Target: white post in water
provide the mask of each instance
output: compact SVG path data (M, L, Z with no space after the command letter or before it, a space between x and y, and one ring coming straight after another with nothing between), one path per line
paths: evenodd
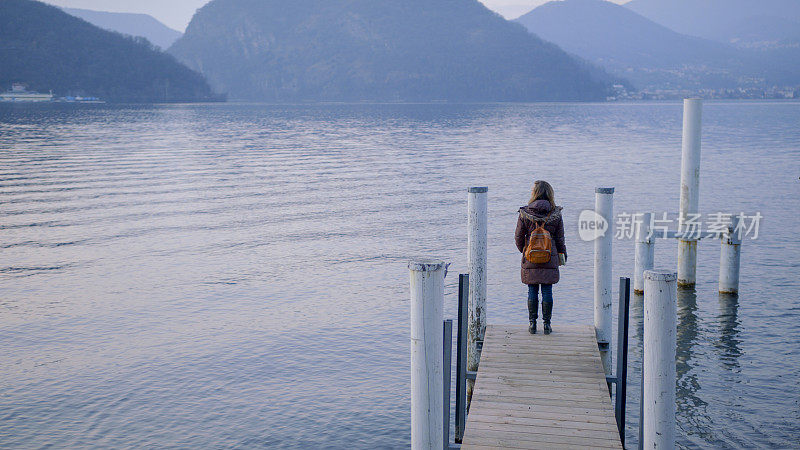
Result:
M612 322L612 244L614 235L613 199L614 187L609 188L596 188L596 197L595 212L606 221L607 226L605 232L597 237L594 242L595 257L594 262L594 324L599 348L606 376L610 376L612 368L611 351L610 347Z
M647 449L673 449L675 445L676 413L676 364L677 290L676 285L677 273L663 270L649 270L645 272L644 309L644 350L643 373L643 443L640 447Z
M479 360L478 343L483 341L486 327L486 275L487 253L487 219L488 187L469 187L468 192L468 257L469 291L467 371L478 371ZM471 399L474 384L474 380L467 380L467 398Z
M633 289L635 294L643 294L644 290L644 271L652 269L654 265L654 237L650 235L652 231L651 226L652 213L643 213L640 219L636 224L635 233L635 261Z
M681 178L680 207L680 231L686 231L683 221L698 213L699 193L699 180L701 144L702 100L695 98L684 100ZM679 240L678 261L678 284L682 286L694 286L696 282L697 239L688 238Z
M411 431L412 449L441 450L444 444L443 425L443 334L442 330L443 316L444 282L445 262L421 259L409 262L410 278L411 313Z
M733 215L728 229L726 234L722 236L719 276L719 293L726 294L738 294L740 266L741 238L739 227L740 217Z

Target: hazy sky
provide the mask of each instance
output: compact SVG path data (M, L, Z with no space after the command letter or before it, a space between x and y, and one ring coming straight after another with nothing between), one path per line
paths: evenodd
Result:
M153 16L167 25L179 31L184 31L195 11L210 0L45 0L46 3L61 6L90 9L105 11L146 13ZM486 6L509 18L515 18L532 9L548 1L549 0L481 0ZM629 0L610 0L616 3L624 3Z

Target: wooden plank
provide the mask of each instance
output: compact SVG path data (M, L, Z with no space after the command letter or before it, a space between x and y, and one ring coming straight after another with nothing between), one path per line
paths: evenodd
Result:
M597 351L597 346L587 342L566 342L556 343L542 342L538 344L544 353L553 350L557 350L562 353L572 351L583 353L588 353ZM508 340L501 343L494 344L494 346L505 349L505 351L512 352L515 346L528 346L522 338L518 340Z
M487 329L462 447L466 449L491 448L622 448L617 431L613 408L597 346L594 328L590 326L562 327L551 335L530 335L524 326L501 326L489 325Z
M572 349L564 349L550 348L546 351L538 352L534 355L519 352L516 348L522 346L515 345L513 350L502 348L489 348L487 354L493 358L518 359L527 360L531 362L536 361L562 361L567 360L594 361L593 358L598 352L598 348L592 348L581 351L576 351ZM485 345L484 350L488 350Z
M512 441L508 441L502 446L489 444L473 445L469 445L469 449L482 450L504 450L502 449L529 450L543 449L550 450L574 450L575 446L560 444L543 444L539 445L530 443L525 443L517 444Z
M524 335L527 331L527 327L518 325L510 325L487 324L487 330L493 329L495 335L506 334L520 334ZM559 328L562 332L581 333L585 333L587 329L593 331L594 331L593 326L589 325L574 324L560 325Z
M579 415L562 413L558 413L551 411L536 411L525 408L510 408L505 405L501 405L499 409L492 409L488 406L484 405L478 414L489 416L500 417L506 417L509 415L520 418L534 419L555 420L573 422L582 422L600 424L607 424L616 426L615 420L605 415L600 416L583 414Z
M579 405L570 406L563 404L559 405L545 404L541 402L532 403L528 402L521 402L499 401L494 402L481 399L476 404L476 406L490 408L512 410L524 410L525 407L530 411L535 411L578 416L593 417L605 417L606 408L600 407L583 407Z
M544 387L533 384L512 385L506 384L491 384L487 383L482 386L480 391L476 388L473 398L479 400L481 396L487 399L501 397L510 397L518 399L529 399L534 402L537 399L548 399L561 400L565 403L576 401L590 401L597 404L603 404L612 405L611 399L606 388L600 388L599 386L594 389L576 389L571 385Z
M485 429L501 431L518 432L522 431L534 434L539 434L543 433L561 436L571 436L612 440L616 437L617 433L616 429L605 428L603 429L593 429L562 427L558 424L554 426L544 426L514 423L490 421L470 421L470 424L477 430Z
M498 375L493 377L488 374L482 374L482 381L496 383L500 386L507 386L520 388L523 386L530 386L543 388L580 390L594 390L601 388L607 392L606 386L605 382L600 382L596 380L577 381L555 380L545 380L523 376L516 377L512 376Z
M598 351L597 347L588 346L548 346L545 349L537 350L536 356L540 358L567 358L571 357L591 359ZM506 345L492 346L489 350L488 354L494 356L529 356L525 350L530 348L521 343L511 343ZM485 351L488 346L484 346Z
M495 343L500 344L523 341L534 342L541 346L550 345L567 345L571 344L588 345L592 343L594 336L573 334L555 334L545 335L540 332L534 335L530 335L526 330L527 335L521 334L496 336ZM594 343L596 344L596 338Z
M485 366L491 367L504 364L516 366L517 370L536 369L540 370L545 369L550 370L564 368L581 368L588 369L588 373L597 374L597 370L603 366L599 358L595 361L588 356L577 356L567 355L561 358L547 357L538 358L534 356L517 357L508 355L485 355L481 354L480 362L489 361L492 363Z
M601 368L603 364L593 365L588 365L585 367L558 367L557 365L539 366L533 366L513 365L509 367L494 367L498 362L484 365L484 372L497 374L501 375L506 373L514 375L525 374L530 374L530 379L543 374L552 373L567 373L572 372L585 379L606 380ZM534 372L539 372L539 374L534 374Z
M618 438L616 444L612 439L572 437L570 436L562 436L544 433L529 433L524 431L518 432L490 430L488 429L482 429L475 432L480 436L473 439L477 442L481 442L487 444L496 444L502 447L502 442L513 442L515 446L523 444L523 448L535 448L536 446L549 447L550 444L570 445L574 448L621 448ZM470 444L466 444L468 449Z
M608 392L595 387L587 389L580 389L573 386L564 386L546 387L528 384L529 385L512 385L498 382L496 383L487 383L483 386L482 393L487 395L500 396L512 396L518 398L544 398L585 401L588 399L594 402L611 402Z
M559 392L547 392L539 390L526 391L528 390L498 389L494 385L481 391L482 397L492 398L496 401L506 401L503 399L510 399L507 401L515 403L520 402L527 403L548 404L543 402L550 400L553 404L562 405L566 403L573 404L587 403L591 405L603 405L607 403L611 407L611 401L608 395L598 392L583 394L582 393L576 394L571 391Z
M540 344L565 345L571 343L586 344L590 344L595 337L584 333L555 333L548 335L540 333L533 335L528 334L526 331L518 334L507 334L499 336L494 340L499 343L504 342L513 342L524 341L540 343Z
M584 373L578 373L574 380L563 377L559 378L555 378L549 375L553 373L551 369L533 369L512 371L512 370L505 371L493 370L489 367L485 366L485 370L477 374L487 380L508 380L508 382L531 382L535 381L543 383L557 384L564 383L565 385L574 384L588 384L602 386L606 385L605 375L601 374L600 376ZM568 376L562 370L563 376Z
M562 371L571 370L578 371L589 374L595 374L598 366L594 361L563 359L559 362L554 360L544 361L537 363L534 361L527 361L523 360L515 361L510 360L500 357L487 357L485 358L481 357L481 363L487 362L494 368L505 368L521 370L529 369L534 370Z
M561 428L566 430L591 431L604 431L617 432L616 424L605 422L601 423L593 422L589 422L571 421L562 419L550 418L545 419L532 417L523 417L508 415L505 413L499 413L493 416L490 411L481 411L480 414L474 410L469 419L472 422L506 423L527 426L536 426L557 428Z
M577 381L592 382L601 381L605 382L605 376L601 372L600 376L596 376L588 370L583 371L564 369L561 370L553 368L499 368L487 367L485 372L488 376L495 377L504 375L519 376L521 375L530 377L529 379L548 377L559 377L557 379L563 379L571 381ZM482 376L479 370L478 377Z
M547 346L547 348L543 348L537 351L537 354L543 356L562 356L566 355L583 356L588 356L590 357L597 353L597 349L591 346L581 347L569 347ZM513 355L527 355L528 353L524 348L520 349L517 345L510 343L508 344L503 344L499 346L502 350L504 354Z

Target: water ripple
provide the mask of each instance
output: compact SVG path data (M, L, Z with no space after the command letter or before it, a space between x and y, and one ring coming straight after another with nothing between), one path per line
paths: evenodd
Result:
M594 186L615 185L617 211L674 211L678 201L681 107L678 103L633 104L431 105L219 105L0 107L0 259L1 346L0 447L171 447L396 448L409 446L408 300L406 260L415 255L434 255L452 262L451 275L466 271L466 186L490 185L489 262L489 314L491 322L524 323L526 293L519 281L519 257L511 239L517 212L535 178L551 179L565 210L570 261L556 290L555 320L591 323L592 244L579 241L575 227L579 210L594 207ZM800 359L797 263L800 198L797 181L800 103L709 103L705 106L701 210L760 211L765 217L761 238L743 244L742 291L738 298L717 295L718 250L713 243L700 245L697 289L680 294L678 325L678 447L794 447L800 434ZM642 299L633 298L627 439L636 442L641 364ZM633 244L615 240L614 274L630 274ZM445 315L454 318L457 276L447 276ZM659 241L656 264L674 268L674 251Z

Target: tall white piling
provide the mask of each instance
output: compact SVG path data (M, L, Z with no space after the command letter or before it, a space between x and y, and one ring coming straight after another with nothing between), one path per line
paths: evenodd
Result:
M468 257L469 291L467 371L477 371L479 363L479 343L483 342L486 326L486 291L487 239L488 203L488 187L469 187L468 192ZM474 384L474 380L467 380L467 398L471 399Z
M643 373L643 443L639 448L654 449L673 449L675 445L676 413L676 364L677 290L676 283L678 276L676 272L663 270L649 270L645 272L644 309L644 350Z
M445 263L441 261L420 259L409 262L410 277L411 321L411 431L412 449L441 450L444 444L443 423L444 408L443 401L443 335L442 331Z
M719 280L719 293L724 294L738 294L740 266L741 238L740 234L738 230L740 218L734 215L726 233L722 238L720 259Z
M644 290L644 271L652 269L654 265L654 236L651 236L651 225L652 213L643 213L635 224L635 252L633 289L635 294L643 294Z
M610 345L612 332L612 246L614 235L613 199L614 188L596 188L596 195L595 212L606 221L607 226L605 232L596 237L594 244L594 322L598 344L606 375L610 376L612 372L612 358Z
M682 150L680 208L680 230L685 231L684 221L698 212L699 194L699 181L701 146L702 104L701 98L684 99ZM685 286L693 286L696 282L697 239L687 238L679 240L678 261L678 285Z

